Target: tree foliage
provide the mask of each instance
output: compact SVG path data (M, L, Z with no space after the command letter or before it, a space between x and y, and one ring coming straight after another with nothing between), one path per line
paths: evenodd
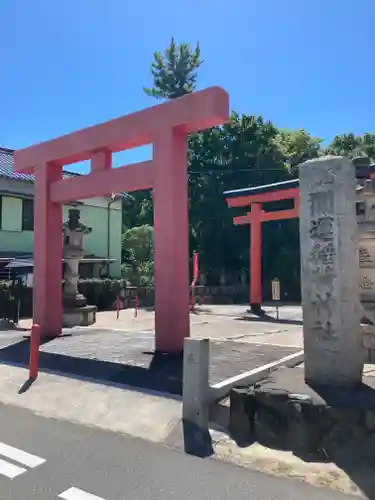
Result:
M375 133L366 133L360 136L350 133L338 135L327 146L323 146L323 139L311 135L305 130L291 130L279 129L271 122L260 116L253 116L233 112L229 123L190 136L188 152L189 224L190 254L194 249L200 253L200 273L206 276L206 283L217 284L224 272L229 283L238 282L242 273L249 271L249 251L250 233L249 226L234 227L233 216L246 213L246 208L228 210L223 191L271 183L294 178L298 175L298 164L325 154L343 155L351 158L358 155L366 155L375 160ZM263 225L263 279L266 291L271 279L276 276L280 278L283 292L289 299L298 299L300 284L298 219L269 222ZM186 44L176 45L173 38L163 57L160 53L155 53L152 68L154 87L146 90L151 97L172 99L193 91L197 83L197 70L201 64L199 46L194 51ZM153 220L153 208L151 192L137 192L134 201L124 204L124 223L126 227L139 226L125 231L123 240L124 250L133 256L133 278L142 281L141 273L145 273L144 281L152 282L150 275L153 268L153 258L151 248L151 235Z
M171 99L180 97L195 90L198 76L197 71L203 62L200 58L200 47L198 43L193 51L187 43L176 44L173 37L169 45L165 50L164 57L159 51L154 52L154 60L151 67L151 71L153 79L153 87L144 89L147 95L151 96L158 99Z
M311 159L318 157L321 151L321 147L322 139L320 138L311 136L308 132L303 129L297 130L290 130L280 129L277 134L275 141L285 158L285 162L290 171L294 173L299 165L305 161Z
M125 230L122 240L123 268L122 270L124 278L134 285L149 285L153 283L154 251L154 231L152 226L145 225L138 226Z
M326 154L331 154L345 156L351 158L358 156L367 156L375 162L375 133L365 133L361 136L357 136L352 133L345 133L335 136L334 138L325 151Z

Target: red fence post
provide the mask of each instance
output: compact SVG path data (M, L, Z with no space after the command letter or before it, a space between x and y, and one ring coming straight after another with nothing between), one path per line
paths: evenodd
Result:
M134 317L137 317L138 313L139 305L139 299L138 295L136 295L135 302L135 306Z
M190 308L191 312L194 312L195 310L196 301L195 294L195 287L193 284L191 287L191 303Z
M120 311L120 296L118 295L116 299L116 304L117 314L117 318L115 319L119 319Z
M196 285L199 275L199 261L198 254L195 250L193 253L193 280L191 284L191 311L194 312L195 310L196 303L195 292Z
M38 361L39 355L40 337L41 327L37 324L33 324L32 326L30 338L30 347L29 370L29 379L36 380L38 373Z

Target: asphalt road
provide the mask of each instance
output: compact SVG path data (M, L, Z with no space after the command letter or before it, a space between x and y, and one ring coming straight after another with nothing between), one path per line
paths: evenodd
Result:
M352 497L313 487L294 481L271 477L214 460L207 459L203 460L142 440L62 421L37 416L27 410L0 405L0 500L49 500L61 498L67 500L201 500L205 499L254 500L278 499L283 500L348 500Z

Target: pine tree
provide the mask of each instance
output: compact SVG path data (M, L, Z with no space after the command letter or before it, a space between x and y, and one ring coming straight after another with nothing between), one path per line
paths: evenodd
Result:
M154 54L154 60L151 66L151 70L153 78L153 87L144 89L147 95L151 96L157 99L172 99L177 98L192 92L196 89L198 75L197 70L203 62L200 58L200 47L198 42L194 51L187 43L176 44L172 37L170 44L165 50L164 55L157 51Z

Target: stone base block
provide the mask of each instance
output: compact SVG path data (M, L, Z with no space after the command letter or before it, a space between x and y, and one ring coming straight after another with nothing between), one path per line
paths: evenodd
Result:
M63 327L84 326L90 326L96 322L96 317L97 307L95 306L89 305L79 308L67 309L63 311L62 320Z
M267 447L292 451L297 455L315 457L315 459L346 462L365 462L370 460L375 464L375 377L364 377L363 383L355 389L348 389L328 387L309 387L304 380L304 370L300 368L280 368L268 379L244 390L244 388L234 389L230 399L233 404L230 409L232 435L248 441L257 441Z
M375 349L364 349L364 363L369 364L375 364Z
M375 363L375 330L374 325L362 325L361 328L363 337L364 355L364 363Z
M374 332L368 333L370 332L367 332L363 334L363 344L365 349L375 349L375 334Z

